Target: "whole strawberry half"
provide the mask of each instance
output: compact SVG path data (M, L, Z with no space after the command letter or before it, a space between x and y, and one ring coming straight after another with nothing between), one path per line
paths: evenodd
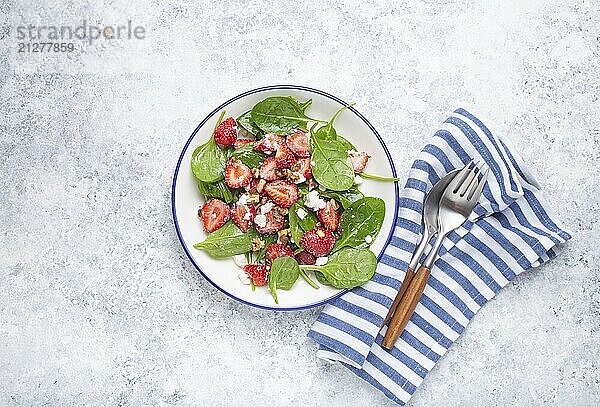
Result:
M314 265L316 261L316 260L315 256L314 256L305 250L302 251L295 255L295 257L298 263L302 265Z
M244 267L244 271L253 281L255 286L263 286L267 284L268 269L265 265L257 264L249 264Z
M235 150L243 146L254 142L256 140L241 138L237 139L236 139L233 145Z
M267 134L254 145L253 149L261 151L267 154L271 154L278 150L279 146L285 144L285 139L283 136L272 134Z
M283 227L285 220L284 216L280 215L275 209L265 214L260 214L255 216L254 221L255 226L257 231L262 234L270 234L277 233Z
M225 183L231 188L240 188L245 186L249 184L252 178L252 174L250 168L248 167L236 158L231 157L227 163L225 168L224 175Z
M273 181L279 178L276 173L277 166L277 162L275 157L267 157L261 165L260 170L260 177L267 181Z
M286 140L287 145L296 156L300 158L307 158L310 156L308 135L302 131L300 129L294 133L288 136Z
M305 177L306 180L312 178L312 171L310 163L310 158L301 158L296 161L291 168L292 171L301 174Z
M268 196L278 205L286 208L291 206L297 201L299 193L297 185L290 182L286 180L276 180L268 183L265 187L265 191Z
M269 245L266 250L265 254L266 264L270 266L272 262L275 258L287 256L294 258L294 254L291 248L285 245L281 244L274 243Z
M250 205L246 205L238 202L239 203L234 203L231 207L231 216L233 221L238 227L242 232L247 232L253 223L254 218L256 214L256 210L254 206Z
M225 147L233 145L237 137L237 123L233 117L229 117L220 123L215 130L214 135L214 139L217 144L223 147Z
M333 231L337 229L339 224L340 215L336 209L335 201L329 200L326 204L324 208L318 210L317 214L319 219L324 226L328 229Z
M215 198L211 198L201 208L200 213L204 228L209 233L213 232L223 226L230 218L230 210L228 205L224 202Z
M370 157L366 152L362 152L350 151L348 154L351 160L353 168L355 172L355 173L359 173L363 171L365 168Z
M305 232L301 240L301 246L309 253L316 257L323 257L330 253L335 244L335 236L330 230L320 227L316 227L306 232Z

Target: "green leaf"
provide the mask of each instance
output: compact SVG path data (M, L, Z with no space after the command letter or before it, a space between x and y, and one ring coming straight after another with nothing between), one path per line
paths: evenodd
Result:
M296 245L300 246L300 242L302 237L305 232L314 228L317 223L317 219L314 213L310 211L297 201L289 209L289 220L290 232L293 240ZM297 214L298 209L302 209L307 213L303 220Z
M352 187L345 191L327 191L321 192L321 195L334 199L340 203L345 210L353 203L365 197L355 184Z
M304 102L300 102L296 99L294 99L298 104L303 112L307 112L306 111L312 104L312 99L308 99L308 100Z
M225 167L227 158L225 153L216 144L212 135L224 117L225 110L223 110L216 124L210 139L204 144L196 148L192 154L191 167L194 176L200 181L212 183L223 179L223 174Z
M333 251L337 251L346 246L357 248L363 248L368 247L378 234L382 226L385 214L385 203L382 199L374 197L365 197L355 202L346 209L342 214L340 218L340 226L342 233L341 237L334 246ZM368 244L365 240L366 236L370 236L372 240Z
M344 106L337 110L329 122L325 125L319 128L315 131L314 136L322 139L331 140L337 140L337 133L333 125L336 118L340 115L342 111L354 104L350 104L352 105Z
M244 145L233 151L232 156L238 159L250 168L259 168L266 158L268 156L261 151L253 150L254 143L251 143Z
M375 255L368 249L363 249L345 248L329 256L328 262L324 266L308 265L304 265L300 267L304 270L315 270L317 279L320 283L323 278L335 288L346 289L354 288L363 284L370 280L375 272L377 265L377 260Z
M202 181L198 181L198 189L201 194L203 194L206 199L215 198L220 199L228 203L233 203L236 197L233 193L223 181L219 181L215 183L207 183Z
M400 180L399 178L389 177L379 176L377 175L373 175L362 172L358 174L363 178L381 181L388 182L395 182Z
M263 135L261 129L252 122L251 115L251 110L248 110L237 118L236 120L239 126L248 132L255 136Z
M225 258L251 251L253 233L243 233L232 221L228 221L227 223L217 230L209 234L204 241L194 245L195 248L206 251L211 256L217 258Z
M343 145L346 152L351 151L357 151L356 147L350 142L345 138L338 134L336 138L336 140L340 142Z
M331 284L330 284L322 273L318 271L314 270L314 273L316 278L318 282L324 285L331 286Z
M354 185L354 178L355 176L351 161L343 144L336 140L324 140L317 137L311 137L310 143L312 156L311 158L315 165L311 165L313 177L319 184L328 189L335 191L343 191L348 189Z
M268 280L269 288L276 303L278 303L276 291L277 289L281 289L290 290L300 275L300 269L298 264L294 258L287 256L283 257L279 257L273 260L269 273Z
M308 121L323 122L319 120L310 118L306 116L302 108L295 99L288 96L273 96L265 99L254 106L251 111L251 120L263 131L267 133L286 134L290 134L299 129L306 131L306 125Z

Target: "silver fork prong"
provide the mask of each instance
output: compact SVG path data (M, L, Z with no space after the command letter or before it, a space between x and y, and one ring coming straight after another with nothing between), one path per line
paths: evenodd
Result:
M480 178L476 188L468 194L467 198L468 200L472 200L473 199L478 200L486 183L490 169L489 166L486 165L487 168L483 171L483 174L481 178Z
M477 181L477 177L480 172L479 165L479 161L477 161L474 165L470 172L462 183L458 189L457 193L461 196L463 196L469 191L471 186L476 179Z
M472 159L454 178L447 187L445 191L451 191L455 193L458 188L469 173L470 171L470 167L473 163Z

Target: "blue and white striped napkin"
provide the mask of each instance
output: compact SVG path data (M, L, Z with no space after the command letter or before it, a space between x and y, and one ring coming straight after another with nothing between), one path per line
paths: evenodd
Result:
M463 331L475 313L503 287L519 274L556 256L553 248L572 237L550 213L537 183L528 172L521 158L506 140L492 134L482 122L464 109L458 109L448 118L421 152L411 168L408 179L398 201L399 209L393 238L381 257L376 273L370 282L347 293L324 308L308 335L320 344L318 357L333 361L339 361L401 406L407 402L428 373ZM473 214L463 226L450 234L433 267L427 286L414 314L392 351L387 351L380 347L382 336L378 330L402 281L413 251L421 233L422 204L427 193L437 181L447 173L468 163L473 158L483 158L491 168L487 184Z

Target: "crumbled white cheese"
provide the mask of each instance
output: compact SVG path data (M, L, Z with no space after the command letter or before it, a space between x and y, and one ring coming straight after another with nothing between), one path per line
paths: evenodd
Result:
M295 184L299 184L305 182L306 180L305 176L301 173L297 172L293 172L294 176L298 178L294 181Z
M304 220L308 214L302 207L298 208L296 212L298 216L301 220Z
M242 194L238 200L238 204L239 203L243 205L247 205L248 201L250 197L249 194Z
M325 191L326 189L323 185L319 184L318 187L319 190L321 191Z
M311 166L315 166L316 165L315 161L311 160L310 162Z
M246 213L244 215L243 219L247 221L249 221L250 220L252 215L250 211L246 207Z
M366 235L364 239L367 244L370 244L373 240L372 236L370 235Z
M319 196L317 191L315 190L309 192L306 196L305 202L305 206L315 211L316 211L325 207L326 206L326 202L321 198Z
M356 175L354 179L354 184L359 185L363 182L363 178L361 176L357 175Z
M265 215L271 211L275 205L273 202L269 201L262 205L259 210L260 214Z
M264 214L260 214L256 216L255 215L254 222L255 224L260 227L263 228L266 226L266 217Z
M243 269L245 265L247 265L248 264L246 258L247 257L243 254L238 254L240 255L236 255L232 256L234 263L239 267Z
M241 282L245 285L250 285L250 278L243 270L239 270L241 271L238 271L238 277Z
M316 258L315 265L317 266L321 266L327 264L328 260L328 257L326 256L324 257L320 257Z

